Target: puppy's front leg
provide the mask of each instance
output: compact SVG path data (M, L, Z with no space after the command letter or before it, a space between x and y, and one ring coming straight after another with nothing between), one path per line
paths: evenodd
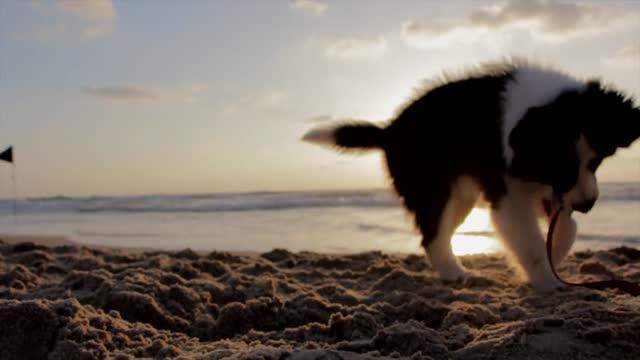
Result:
M525 192L510 189L508 193L492 208L491 214L493 222L505 245L522 267L528 279L533 287L541 291L549 291L564 285L553 275L547 256L544 239L538 226L535 207L532 198Z

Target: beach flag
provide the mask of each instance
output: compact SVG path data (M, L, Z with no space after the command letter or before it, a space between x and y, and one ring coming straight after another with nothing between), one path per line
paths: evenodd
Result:
M9 146L8 148L3 151L0 155L0 160L8 162L12 164L12 172L13 194L13 206L14 222L18 223L17 210L17 189L16 182L15 167L13 150L13 146Z
M0 154L0 160L7 161L5 162L13 163L13 146L9 146L8 148L1 153Z

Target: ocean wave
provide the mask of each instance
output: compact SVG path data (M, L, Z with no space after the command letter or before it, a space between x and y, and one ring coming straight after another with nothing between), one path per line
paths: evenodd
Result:
M18 213L53 213L57 212L92 213L106 212L137 213L225 212L238 211L277 210L308 208L349 207L398 207L402 203L390 190L363 190L361 191L282 192L266 192L211 194L161 195L125 196L106 196L76 197L60 196L20 199L18 205ZM601 187L600 202L640 201L640 183L608 183ZM13 199L0 200L0 215L13 213Z
M400 205L399 200L389 191L377 190L373 191L321 192L275 193L209 194L179 195L153 195L126 197L94 197L78 198L62 197L25 199L18 202L18 209L20 213L52 213L57 212L94 213L105 212L138 213L222 212L268 210L279 210L303 208L342 207L396 207ZM0 203L0 213L11 213L13 201L3 200Z

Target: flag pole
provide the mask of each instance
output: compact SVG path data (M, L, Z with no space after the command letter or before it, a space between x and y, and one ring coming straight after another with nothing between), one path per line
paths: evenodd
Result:
M18 222L17 211L17 191L16 172L16 168L13 153L13 145L10 145L9 147L0 153L0 160L5 161L11 163L12 167L12 174L13 196L13 208L14 222L16 223Z
M12 173L13 193L13 207L14 223L16 224L18 223L17 208L17 195L16 174L16 167L15 162L12 162Z

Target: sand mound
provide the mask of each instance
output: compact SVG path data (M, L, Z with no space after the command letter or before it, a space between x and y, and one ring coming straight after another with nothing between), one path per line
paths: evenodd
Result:
M48 247L31 243L0 244L0 359L98 359L102 358L131 359L136 357L214 359L232 358L255 359L365 359L389 357L423 359L601 359L606 358L631 359L640 352L640 300L617 292L570 288L550 294L539 294L519 282L500 255L463 257L463 263L477 274L460 283L444 283L435 277L423 256L391 256L377 252L337 256L276 250L257 256L240 256L218 251L202 256L190 250L175 253L159 251L134 254L118 250L100 250L75 246ZM573 255L559 270L568 277L613 276L640 281L640 250L620 248L601 252L584 252Z

